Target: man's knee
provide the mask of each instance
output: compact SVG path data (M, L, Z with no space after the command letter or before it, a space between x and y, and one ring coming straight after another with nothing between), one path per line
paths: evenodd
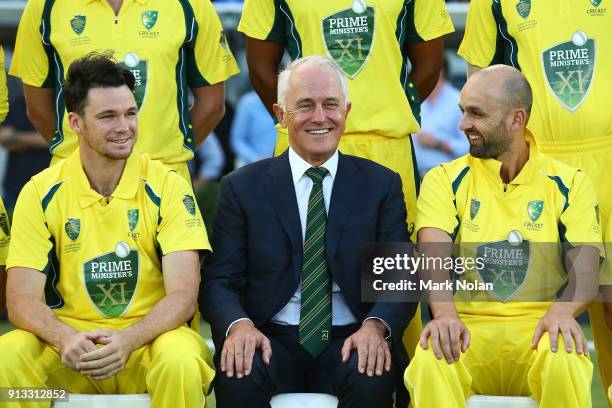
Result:
M231 377L227 377L226 373L218 370L214 387L217 400L218 406L223 407L249 407L264 406L271 399L273 387L267 367L263 361L262 355L260 350L256 350L253 359L251 373L239 379L235 374Z
M394 367L389 371L383 370L383 374L379 376L375 374L371 377L358 371L358 355L356 351L352 351L350 359L345 363L340 363L336 371L336 389L338 397L341 401L346 395L351 396L350 400L356 401L360 401L360 406L367 406L369 402L377 403L383 401L390 401L393 393L395 384Z
M0 336L0 350L2 350L2 358L0 358L0 378L13 374L18 376L20 380L26 377L24 371L28 369L31 365L36 363L47 345L32 333L17 329Z

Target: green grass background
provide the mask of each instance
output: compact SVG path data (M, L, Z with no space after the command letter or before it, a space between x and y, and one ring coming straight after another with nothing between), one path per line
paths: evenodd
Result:
M597 365L597 356L595 352L591 352L591 356L594 366L594 372L592 386L592 392L593 408L607 408L604 391L600 381L599 372ZM203 322L200 332L205 339L210 339L211 337L210 329L209 325ZM12 329L12 327L7 321L0 321L0 335ZM588 340L592 340L592 335L590 325L582 325L583 329ZM208 400L208 408L214 408L215 406L214 395L211 395Z

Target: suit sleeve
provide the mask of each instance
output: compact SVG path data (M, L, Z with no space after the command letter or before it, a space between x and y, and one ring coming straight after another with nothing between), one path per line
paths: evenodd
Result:
M409 242L410 240L406 221L407 217L406 209L400 176L394 172L390 186L382 206L379 212L377 239L377 243L388 243ZM416 303L382 302L376 302L365 318L377 318L381 319L388 324L391 329L391 333L393 337L401 336L406 326L415 313L418 304ZM416 275L412 275L413 280L416 282L418 278Z
M204 306L203 315L211 324L214 333L225 333L231 323L237 320L249 317L243 309L240 301L246 282L247 259L246 224L245 216L239 205L232 187L230 179L226 177L222 181L220 191L219 207L214 222L214 232L212 241L214 253L208 257L204 265L203 276L204 276L202 293Z

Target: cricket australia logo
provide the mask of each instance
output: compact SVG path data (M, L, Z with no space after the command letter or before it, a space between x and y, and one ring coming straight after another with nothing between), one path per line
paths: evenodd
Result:
M65 224L65 231L69 238L73 241L75 241L78 237L80 233L80 220L77 218L68 218L66 223Z
M367 6L364 0L355 0L352 8L340 11L327 17L322 20L322 37L328 54L336 63L341 70L351 79L355 78L365 65L370 54L373 43L375 24L375 9L371 6Z
M71 19L70 23L72 30L78 35L82 34L85 28L86 24L86 16L82 15L76 15Z
M131 233L134 231L138 223L139 215L139 210L137 209L129 209L127 212L128 221L128 225Z
M144 27L148 30L152 29L155 25L157 21L158 15L158 11L154 10L148 10L141 13L141 20Z
M493 296L503 302L507 302L517 295L519 291L525 282L528 274L530 246L528 241L524 240L520 243L511 244L504 240L480 245L477 249L477 257L483 260L484 267L477 270L483 282L493 285Z
M196 208L194 199L191 195L187 194L185 194L182 200L183 203L185 208L190 215L194 216L196 212L195 209Z
M575 111L583 102L591 86L596 60L596 47L595 40L589 39L584 31L577 31L572 36L571 40L557 45L544 51L542 55L542 59L545 76L550 90L561 105L571 112Z
M516 5L516 9L518 13L521 17L525 19L529 16L531 9L531 0L520 0Z
M531 221L535 222L540 216L543 210L544 204L543 200L533 200L528 203L527 210L528 216L530 217Z
M600 3L601 5L602 0L590 0L590 3L595 7L599 7Z
M476 199L472 198L470 202L470 217L472 220L477 216L480 206L480 201Z

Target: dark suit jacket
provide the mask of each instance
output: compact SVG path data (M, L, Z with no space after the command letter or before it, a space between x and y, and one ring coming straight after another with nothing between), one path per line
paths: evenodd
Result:
M249 317L257 327L265 324L286 305L297 288L301 277L303 246L300 219L287 151L280 156L250 164L231 173L222 180L219 207L215 220L212 241L213 252L205 262L202 295L203 315L211 323L216 349L221 350L228 326L237 319ZM374 242L407 242L409 238L406 222L406 213L399 175L380 165L368 160L340 154L329 207L326 237L326 252L329 270L342 292L351 311L359 322L370 316L379 317L389 324L397 344L416 308L414 303L361 303L360 251L363 244Z

